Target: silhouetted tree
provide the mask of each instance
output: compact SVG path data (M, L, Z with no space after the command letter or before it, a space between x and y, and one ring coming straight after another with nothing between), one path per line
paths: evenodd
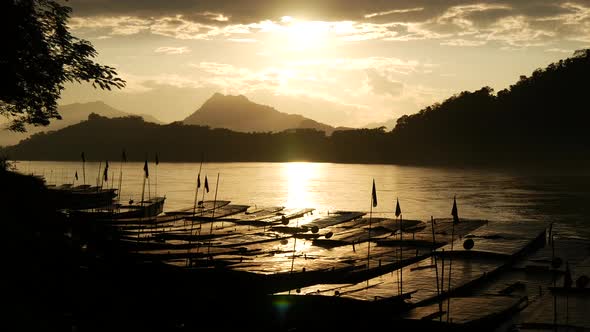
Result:
M109 119L93 114L88 120L55 132L34 135L15 146L4 149L4 153L15 159L66 160L78 159L79 155L71 151L86 151L99 160L118 158L121 148L126 147L130 160L143 160L146 151L166 151L166 159L170 161L200 161L202 151L209 161L288 161L298 160L363 163L402 163L423 164L498 165L564 163L582 165L590 154L590 135L586 128L590 120L587 103L587 80L590 75L590 51L579 52L577 56L563 60L533 72L529 77L524 76L511 86L495 95L489 86L475 91L464 91L423 109L418 113L400 117L394 130L386 133L384 128L335 131L330 137L322 131L298 128L279 132L245 133L179 123L164 125L146 123L139 117Z
M10 129L16 131L25 131L25 124L48 125L51 119L61 119L57 109L57 101L66 82L92 82L93 86L103 89L122 88L126 82L118 77L114 68L96 63L92 60L97 54L90 42L72 36L68 30L67 22L71 9L52 0L2 0L0 4L0 31L3 45L0 54L0 114L8 117L11 121Z

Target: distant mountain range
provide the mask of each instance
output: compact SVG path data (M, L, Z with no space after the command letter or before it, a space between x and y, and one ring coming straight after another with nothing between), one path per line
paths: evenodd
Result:
M324 132L329 135L338 130L350 130L355 128L341 127L336 127L313 120L300 115L280 112L272 107L253 102L243 95L225 95L216 92L196 111L181 121L183 124L207 126L214 128L224 128L239 132L278 132L297 129L313 129ZM54 131L61 129L88 119L89 114L94 113L109 118L132 116L137 115L116 109L100 101L95 102L67 104L59 107L59 114L62 115L62 120L53 120L50 125L43 127L28 126L26 133L18 133L0 129L0 146L7 146L14 145L36 133ZM147 122L161 124L163 123L150 115L139 114ZM381 123L374 126L381 127ZM389 125L384 125L389 129Z
M159 152L160 160L177 161L199 161L202 154L206 155L208 161L301 161L440 165L475 166L511 168L524 166L526 170L535 171L543 167L574 167L586 171L590 166L590 134L586 126L590 121L587 98L587 80L590 75L590 49L577 52L571 57L536 70L529 76L523 76L508 88L494 93L493 89L486 86L474 91L463 91L413 114L400 117L392 131L377 129L336 130L329 136L314 129L327 130L331 127L300 116L284 114L270 107L253 103L243 96L225 96L217 93L184 122L176 122L165 125L144 122L138 116L110 119L97 115L90 116L87 121L47 134L37 134L15 146L0 151L11 158L25 160L71 160L79 157L79 151L84 151L94 160L117 159L122 148L127 149L130 160L142 160L148 152ZM228 127L234 130L210 127Z
M86 120L91 113L98 114L105 117L112 118L130 116L134 114L124 112L114 108L100 101L85 103L77 103L59 106L59 113L62 117L62 120L54 120L47 126L27 126L27 132L23 133L12 132L0 128L0 146L7 146L16 144L20 141L36 133L54 131L73 125ZM149 115L141 115L146 122L151 122L160 124L161 122L155 118Z
M394 129L397 123L398 118L393 118L382 122L373 122L366 125L361 128L365 128L372 129L383 127L385 127L387 131L390 131Z
M207 100L198 110L183 120L183 124L208 126L212 128L224 128L240 132L280 132L286 130L304 128L315 129L320 131L324 131L327 135L331 135L337 128L316 121L299 115L283 113L269 106L258 104L251 101L243 95L234 96L215 93L212 97Z

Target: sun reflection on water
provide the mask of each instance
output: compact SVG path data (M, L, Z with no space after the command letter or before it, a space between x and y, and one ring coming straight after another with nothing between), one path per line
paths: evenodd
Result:
M288 183L287 191L287 200L285 204L286 207L301 207L299 208L313 207L313 202L310 193L310 185L312 180L318 176L318 165L314 163L300 162L293 162L283 164L283 173L286 178Z

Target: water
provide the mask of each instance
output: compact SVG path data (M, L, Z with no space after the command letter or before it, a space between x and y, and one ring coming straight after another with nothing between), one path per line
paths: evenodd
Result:
M218 200L229 200L233 203L260 206L312 207L320 213L337 210L370 211L372 179L376 182L378 205L373 210L374 215L393 217L397 197L405 219L429 220L431 216L438 218L450 218L453 198L456 194L459 218L477 218L491 220L541 220L555 223L555 231L558 235L590 238L590 227L588 223L590 195L590 174L582 173L566 174L544 171L500 171L388 165L374 165L315 163L207 163L202 166L199 200L203 199L203 186L206 175L210 191L204 195L204 199L214 199L216 191ZM144 196L166 195L165 211L193 206L199 163L161 163L157 166L153 163L149 164L149 180L146 184ZM83 173L82 162L20 161L15 164L20 172L43 175L49 184L75 183L83 184ZM122 198L138 200L141 195L144 177L143 163L129 162L122 166ZM85 166L86 184L96 184L102 176L105 164L96 162L87 162ZM118 187L121 164L113 161L109 166L109 181L102 186ZM74 178L76 170L80 178L77 182Z

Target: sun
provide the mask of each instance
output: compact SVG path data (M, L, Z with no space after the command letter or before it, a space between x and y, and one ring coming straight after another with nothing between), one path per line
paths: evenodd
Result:
M289 16L286 16L281 19L280 40L285 43L286 48L291 51L302 52L306 52L318 50L328 46L330 32L331 28L329 22L317 21L308 21L295 19Z
M287 202L284 204L288 207L308 207L312 205L311 197L309 192L311 183L318 175L318 165L313 163L301 162L292 162L283 164L283 171L288 183L288 189Z

